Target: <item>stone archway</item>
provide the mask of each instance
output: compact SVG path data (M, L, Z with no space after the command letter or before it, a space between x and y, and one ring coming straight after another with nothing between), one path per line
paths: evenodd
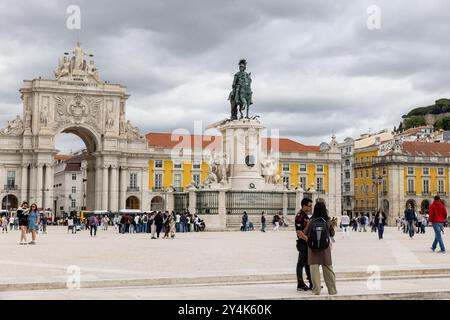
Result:
M424 214L429 214L429 211L430 201L426 199L421 202L421 213Z
M126 199L126 209L130 209L139 210L140 208L140 203L139 199L135 196L131 196Z
M2 198L2 210L6 210L17 209L19 204L18 205L18 200L16 196L12 194L8 194Z
M85 171L86 187L86 210L106 210L117 211L126 207L126 198L134 194L140 198L142 203L148 205L148 167L149 151L146 139L140 133L139 129L126 120L126 102L129 96L124 86L100 81L98 71L93 61L83 61L86 54L78 43L71 56L65 56L61 59L56 71L54 80L39 79L25 80L23 86L20 90L23 102L22 116L18 116L13 120L8 122L7 127L0 129L0 175L6 174L2 170L4 164L8 164L8 169L16 172L17 197L22 201L34 202L41 208L53 208L55 200L54 191L54 157L58 152L55 148L55 136L61 133L71 133L81 138L86 145L87 155ZM133 170L133 178L139 177L130 189L130 170ZM7 194L3 190L0 199Z
M160 196L156 196L151 199L151 204L150 206L152 211L164 211L164 199Z

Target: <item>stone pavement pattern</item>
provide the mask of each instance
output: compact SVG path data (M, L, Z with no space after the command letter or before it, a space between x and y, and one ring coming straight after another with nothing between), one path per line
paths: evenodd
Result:
M113 229L106 231L99 230L97 238L91 238L86 231L69 235L63 227L49 227L48 235L38 235L38 244L34 246L20 246L18 231L0 235L0 250L4 253L0 261L2 265L0 299L14 298L14 291L21 282L25 285L40 283L65 283L67 279L67 266L74 265L81 267L82 288L84 281L120 281L121 290L109 288L83 289L78 291L56 290L26 292L31 295L41 292L43 297L104 298L136 297L156 299L160 297L174 298L186 296L200 298L216 297L231 298L294 298L300 296L295 290L295 267L297 256L295 245L295 235L293 231L268 232L264 234L257 231L245 233L241 232L213 232L177 234L176 239L151 240L148 234L119 234ZM333 245L334 267L338 274L344 272L367 271L368 266L376 265L382 270L409 270L441 268L450 270L450 256L430 252L429 248L433 237L430 227L425 235L418 235L411 240L395 228L387 228L384 240L378 240L376 233L350 233L350 240L342 240L339 232ZM168 290L168 286L132 288L129 281L138 279L174 279L175 286ZM359 293L368 294L366 279L360 277L359 281L337 283L341 294ZM427 279L425 288L432 290L450 290L450 282ZM383 280L387 289L404 287L407 293L411 280L403 279ZM201 278L210 277L209 282L219 282L206 286L197 286L182 282L192 278ZM271 278L271 283L260 282ZM239 286L236 282L245 283Z

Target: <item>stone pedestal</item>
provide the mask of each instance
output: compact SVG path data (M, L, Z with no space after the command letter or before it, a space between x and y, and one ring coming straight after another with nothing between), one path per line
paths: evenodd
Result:
M222 151L225 155L229 166L229 187L234 190L244 190L255 189L260 190L264 188L265 182L262 176L261 163L261 147L262 143L261 132L265 127L257 120L244 119L240 120L229 121L216 127L222 133Z

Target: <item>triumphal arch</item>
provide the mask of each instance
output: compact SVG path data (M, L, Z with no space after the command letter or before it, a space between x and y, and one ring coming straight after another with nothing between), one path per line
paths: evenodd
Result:
M78 42L72 52L64 54L55 71L55 79L43 79L25 80L20 92L23 103L22 114L9 122L5 128L0 130L0 175L1 199L7 197L9 204L26 200L37 203L40 208L53 208L54 167L55 145L55 136L61 133L73 133L84 141L87 150L86 165L86 198L85 205L88 210L110 210L114 211L125 208L126 198L131 197L139 199L142 210L149 203L147 186L148 180L148 151L147 140L141 134L138 128L133 126L126 118L126 103L129 96L124 86L100 81L99 72L95 64ZM130 172L135 180L130 187Z

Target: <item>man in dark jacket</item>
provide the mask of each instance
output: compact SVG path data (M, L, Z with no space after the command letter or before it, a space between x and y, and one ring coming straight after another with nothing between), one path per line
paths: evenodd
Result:
M433 229L435 233L435 238L433 243L431 249L434 253L438 243L440 247L440 253L444 253L446 252L441 233L442 232L443 224L447 219L447 212L445 207L440 201L440 196L435 196L432 204L429 209L429 220L432 224Z
M241 231L247 231L247 228L248 216L245 210L242 217L242 227Z
M265 231L266 225L266 220L265 213L266 212L262 211L261 220L261 232L267 232Z
M309 220L308 213L311 213L313 203L311 199L307 198L303 198L301 202L301 208L300 212L296 214L295 221L295 227L298 239L297 240L297 249L299 253L297 264L297 290L301 291L312 290L312 284L310 270L308 263L308 247L306 241L302 239L301 235L304 231ZM303 269L305 269L306 274L309 284L309 286L306 285L303 279Z
M159 213L159 210L154 219L154 224L155 222L156 228L157 238L159 238L162 229L163 223L163 217L160 211Z
M416 219L416 215L415 212L410 203L409 203L407 208L404 213L405 215L405 220L407 224L408 229L410 238L413 238L414 234L414 223Z

